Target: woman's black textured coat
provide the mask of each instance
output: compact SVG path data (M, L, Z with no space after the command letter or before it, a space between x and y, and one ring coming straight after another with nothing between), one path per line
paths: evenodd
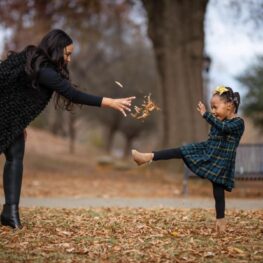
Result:
M54 91L70 100L73 103L100 107L102 102L103 97L93 95L79 91L73 88L70 82L66 79L61 77L60 73L55 70L54 66L45 65L41 67L38 73L38 88L33 88L24 70L26 62L26 51L25 51L11 55L4 61L0 65L0 146L0 154L6 150L18 135L19 136L32 120L38 116L48 103Z
M52 91L45 89L36 89L29 85L27 79L24 69L26 61L26 52L24 52L13 54L0 64L0 153L4 152L19 134L21 134L31 121L38 116L48 103L52 95Z

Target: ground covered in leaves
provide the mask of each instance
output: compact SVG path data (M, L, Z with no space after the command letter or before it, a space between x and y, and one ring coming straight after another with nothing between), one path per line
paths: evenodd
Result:
M214 211L199 209L184 210L174 209L119 209L115 208L95 209L69 209L23 208L21 212L24 225L24 229L15 232L6 227L0 227L0 262L239 262L263 262L263 211L237 211L231 210L227 212L228 223L227 234L216 234L214 228Z

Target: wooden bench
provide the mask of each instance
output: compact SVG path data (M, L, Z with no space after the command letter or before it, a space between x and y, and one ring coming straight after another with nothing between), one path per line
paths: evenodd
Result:
M236 161L235 170L235 180L263 180L263 144L241 144L237 149ZM188 184L190 178L200 178L194 174L190 171L185 164L184 169L183 187L182 192L183 196L188 194Z

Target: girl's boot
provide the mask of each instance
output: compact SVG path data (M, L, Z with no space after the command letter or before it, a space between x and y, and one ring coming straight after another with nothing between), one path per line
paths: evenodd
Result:
M153 153L141 153L134 149L132 151L132 155L134 160L137 164L138 165L147 164L145 163L150 163L153 159Z

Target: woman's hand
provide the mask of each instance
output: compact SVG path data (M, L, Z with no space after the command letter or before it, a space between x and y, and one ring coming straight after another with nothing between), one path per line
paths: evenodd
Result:
M119 111L126 117L127 116L125 111L131 111L130 108L132 100L133 100L137 97L132 96L134 97L129 97L125 98L115 99L103 97L102 103L102 107L109 107Z
M200 101L199 102L197 108L197 109L200 113L202 116L203 116L206 111L206 108L204 104Z

